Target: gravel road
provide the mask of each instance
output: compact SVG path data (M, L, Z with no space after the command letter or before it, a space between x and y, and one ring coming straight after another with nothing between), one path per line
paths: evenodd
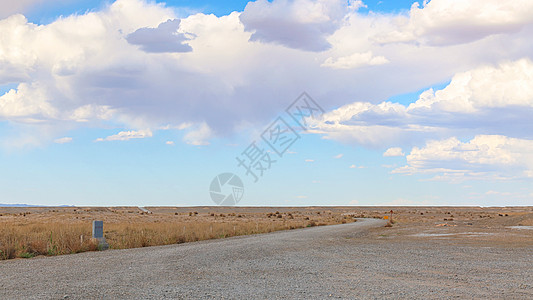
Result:
M209 298L252 299L319 299L342 298L348 299L457 298L484 298L533 299L533 247L484 247L473 245L454 245L441 241L430 241L422 243L418 240L402 239L385 240L377 237L386 230L383 220L365 219L355 223L278 232L265 234L166 246L123 250L112 250L54 257L0 261L0 299L113 299L117 298L140 299L188 299Z

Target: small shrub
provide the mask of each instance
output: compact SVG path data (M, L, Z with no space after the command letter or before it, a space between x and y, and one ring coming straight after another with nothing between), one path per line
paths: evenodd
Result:
M18 255L20 256L18 257L23 258L30 258L34 257L34 254L32 253L24 252Z

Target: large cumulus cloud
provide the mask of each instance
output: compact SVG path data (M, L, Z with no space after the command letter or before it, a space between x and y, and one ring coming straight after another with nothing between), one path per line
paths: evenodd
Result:
M235 12L225 16L198 14L179 19L172 8L139 0L119 0L100 10L61 18L47 25L30 24L23 15L13 15L0 21L0 85L15 84L15 88L0 96L0 119L14 126L21 126L25 135L34 128L34 137L50 142L81 126L98 126L111 122L124 131L156 130L165 126L189 132L185 142L192 144L206 144L209 137L231 134L241 129L265 125L303 91L308 91L327 111L357 101L349 110L360 110L359 119L351 117L338 123L323 124L319 129L328 137L341 139L351 135L362 144L382 147L388 136L402 136L407 130L434 133L460 127L471 128L479 122L489 127L482 114L492 114L492 108L486 107L468 115L462 121L456 113L450 121L430 114L452 114L442 109L440 92L427 91L418 102L419 108L387 103L375 105L394 95L414 91L484 65L492 66L503 61L519 61L527 67L529 62L520 58L531 57L533 46L526 38L530 36L531 26L521 12L515 16L521 25L508 34L500 34L466 43L442 47L395 43L381 44L375 41L382 33L404 29L392 21L399 15L359 14L355 8L362 3L339 1L258 1L249 4L243 13ZM507 106L499 108L510 118L522 119L530 114L527 109L517 110ZM512 135L511 125L506 125L491 133ZM270 25L279 21L284 24L284 30L271 30ZM358 134L362 130L367 132L375 130L381 134ZM262 22L257 12L259 8L265 13ZM498 26L515 22L512 17L508 23L501 21ZM501 98L490 98L495 102L508 100ZM277 34L290 34L285 39ZM297 32L312 32L300 36ZM339 113L343 108L330 113Z

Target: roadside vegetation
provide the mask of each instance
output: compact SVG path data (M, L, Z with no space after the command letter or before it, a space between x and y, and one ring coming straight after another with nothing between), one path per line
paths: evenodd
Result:
M355 221L352 215L322 211L297 211L253 213L187 212L173 212L171 208L167 208L160 212L147 213L134 208L69 208L44 211L27 211L15 213L1 213L0 218L0 260L19 258L29 258L41 255L52 256L98 250L98 243L91 238L92 220L104 220L104 235L111 249L121 249L175 244L243 235L257 234L290 229L345 223Z

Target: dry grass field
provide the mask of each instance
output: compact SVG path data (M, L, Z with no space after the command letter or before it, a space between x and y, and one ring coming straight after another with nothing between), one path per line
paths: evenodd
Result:
M384 218L393 210L392 222L385 232L379 234L378 238L398 237L414 239L436 238L461 239L472 242L477 240L493 243L504 243L529 244L533 243L533 207L490 208L468 207L280 207L276 208L262 207L147 207L149 214L136 207L59 207L34 208L0 207L0 259L28 258L40 255L58 255L97 250L97 245L91 238L91 224L93 220L104 220L104 236L112 248L119 249L171 244L269 232L290 229L353 222L355 217ZM525 230L515 230L513 226L522 226Z
M353 217L342 213L323 210L314 212L308 209L279 210L275 209L262 209L258 211L243 209L211 207L181 208L156 207L148 208L150 213L145 212L136 207L115 207L111 208L99 207L22 208L4 207L0 209L0 259L27 258L39 255L58 255L97 250L97 243L91 239L92 220L103 220L105 237L111 248L120 249L182 243L195 241L261 233L290 229L353 222Z

